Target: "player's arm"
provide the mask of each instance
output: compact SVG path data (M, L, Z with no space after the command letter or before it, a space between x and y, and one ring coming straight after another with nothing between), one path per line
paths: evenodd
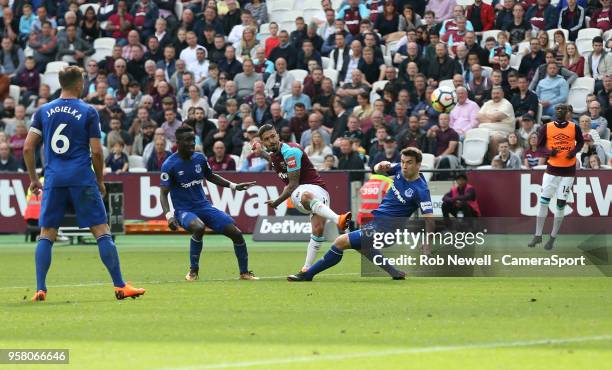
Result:
M570 159L575 157L577 153L579 153L582 149L584 145L584 143L583 134L579 125L574 125L575 127L575 136L576 144L573 150L571 150L567 157Z
M288 177L288 183L283 190L283 191L276 200L269 200L265 202L271 207L275 208L289 198L295 189L299 186L300 174L300 169L293 171L287 173Z
M249 182L238 183L234 183L211 171L204 177L212 183L219 186L229 188L233 190L238 190L240 191L245 190L256 183L255 181Z
M266 161L271 162L271 158L269 154L266 150L263 149L263 144L262 146L261 142L255 141L252 145L252 152L260 156L266 160Z
M173 212L171 212L168 197L170 190L168 186L162 185L160 187L160 202L162 207L163 213L167 219L169 228L174 231L177 230L178 226Z
M554 148L550 151L548 150L547 145L547 131L546 133L547 128L547 124L545 124L539 129L538 134L538 140L537 147L541 149L542 152L554 157L558 152L558 150Z
M96 178L97 183L102 197L104 197L106 192L105 187L103 180L104 161L103 154L103 148L101 143L100 138L90 138L90 145L92 156L92 162Z
M32 193L37 195L42 186L36 173L36 162L35 153L36 149L42 138L39 133L34 130L30 130L27 135L24 145L23 152L23 156L30 180L30 189Z

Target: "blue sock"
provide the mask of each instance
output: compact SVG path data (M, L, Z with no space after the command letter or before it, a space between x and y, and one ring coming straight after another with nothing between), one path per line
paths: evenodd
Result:
M125 283L123 280L120 268L119 258L116 247L110 235L108 234L104 234L97 239L97 243L99 248L99 253L100 257L108 270L112 278L115 287L124 287Z
M51 262L52 256L52 248L53 242L48 239L44 238L39 238L36 249L35 254L36 275L37 283L37 291L40 290L47 291L46 284L46 276L48 272Z
M234 249L235 253L238 263L240 271L240 273L244 273L248 272L248 254L246 244L244 242L240 244L234 244Z
M323 258L319 260L305 272L305 275L310 278L313 278L317 274L321 272L334 266L340 262L343 256L343 250L339 249L334 245L332 245L329 251L325 254Z
M199 261L201 253L203 246L203 241L201 240L197 240L192 236L190 240L190 268L193 269L199 269Z

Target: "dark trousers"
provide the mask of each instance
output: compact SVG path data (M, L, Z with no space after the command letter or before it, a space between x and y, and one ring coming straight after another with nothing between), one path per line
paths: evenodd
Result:
M444 202L442 205L442 212L444 218L449 218L449 215L454 215L452 216L457 217L457 213L460 211L464 213L464 217L478 217L477 213L465 202L461 202L459 207L456 206L454 202Z

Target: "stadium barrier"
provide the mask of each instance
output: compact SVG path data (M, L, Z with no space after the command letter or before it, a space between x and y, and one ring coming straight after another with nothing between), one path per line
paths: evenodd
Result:
M469 182L474 186L483 217L532 217L536 215L539 194L543 171L537 170L476 170L468 172ZM283 216L289 213L285 203L274 210L270 209L264 202L269 199L274 199L282 192L283 184L275 173L269 172L255 174L228 172L221 174L234 182L257 181L257 185L243 192L234 192L229 189L223 189L207 183L206 190L214 205L234 217L239 227L245 232L249 233L253 231L258 216ZM612 170L579 170L566 209L567 216L588 219L594 217L609 217L612 200ZM163 219L160 201L159 175L154 173L110 175L105 176L105 181L120 181L124 183L125 205L125 219L146 220ZM27 175L16 173L1 173L0 178L0 233L22 233L26 228L23 220L26 204L26 197L29 181ZM343 211L349 208L352 200L359 198L355 191L351 192L348 172L344 171L321 172L330 194L333 209ZM452 185L452 181L431 181L430 186L435 215L441 216L442 198Z

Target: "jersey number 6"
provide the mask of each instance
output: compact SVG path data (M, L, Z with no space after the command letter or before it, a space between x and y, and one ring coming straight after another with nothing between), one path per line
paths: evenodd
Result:
M63 154L67 152L70 146L69 140L67 136L61 134L61 131L68 125L64 123L60 123L55 130L51 139L51 147L54 152L58 154ZM57 145L59 141L62 143L61 147Z

